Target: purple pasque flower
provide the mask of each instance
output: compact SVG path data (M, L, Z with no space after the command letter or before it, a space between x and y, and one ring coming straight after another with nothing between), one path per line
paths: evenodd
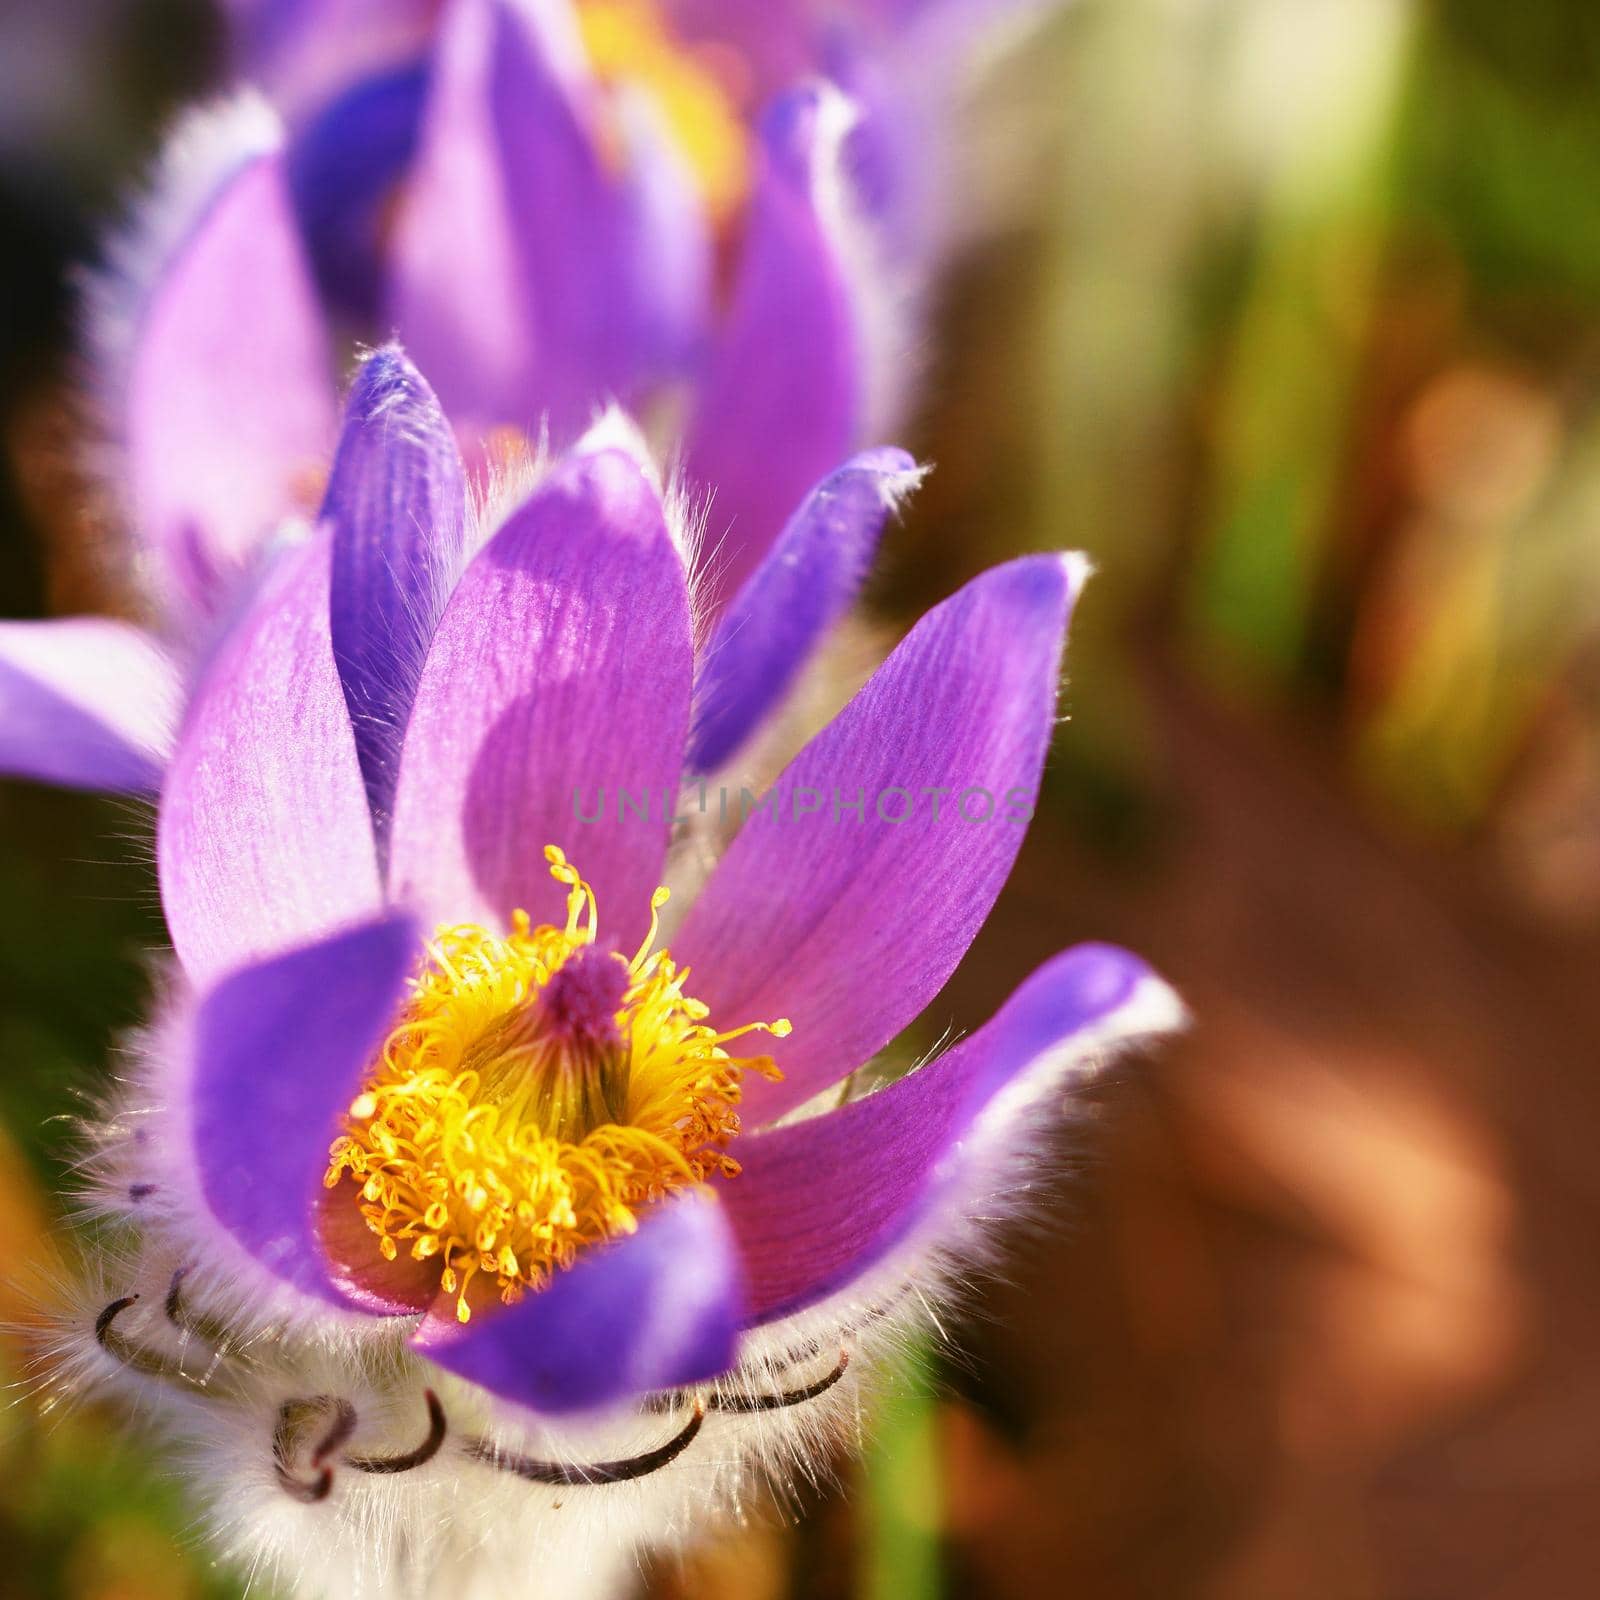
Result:
M1119 1043L1174 1025L1177 1003L1142 961L1110 946L1079 945L1039 967L985 1027L891 1087L842 1105L839 1086L933 1001L980 926L1015 860L1050 741L1066 626L1086 570L1080 557L1033 555L988 571L922 619L856 697L764 792L678 922L663 933L664 879L684 876L676 838L696 804L690 750L710 681L725 712L770 664L763 641L732 640L740 670L697 682L690 569L674 518L634 438L613 418L558 461L489 528L474 527L417 428L376 421L357 383L320 531L277 563L205 666L165 775L157 834L161 892L179 964L169 1012L106 1135L100 1192L144 1241L114 1299L93 1317L96 1371L193 1388L170 1322L206 1343L209 1376L242 1347L257 1367L182 1404L226 1443L211 1475L219 1485L271 1471L296 1508L341 1498L350 1526L388 1529L405 1516L363 1498L412 1473L454 1473L450 1513L425 1500L403 1548L478 1531L474 1484L598 1489L682 1463L684 1493L731 1492L746 1464L814 1447L865 1358L918 1314L925 1290L972 1260L984 1220L1017 1205L1040 1121ZM842 528L875 474L906 469L868 456L819 497ZM256 1554L304 1550L305 1527L251 1512L243 1539ZM807 602L781 571L766 580L788 608ZM424 1444L389 1449L388 1436L426 1420ZM832 547L800 518L783 539Z
M734 130L785 90L808 78L831 78L859 98L860 121L847 154L874 221L901 262L927 264L960 224L964 203L951 192L952 115L987 51L1052 10L1056 0L776 0L757 6L741 0L562 0L557 9L574 18L594 72L607 82L625 81L657 106L679 151L699 176L714 218L738 196L745 167ZM428 88L430 47L449 8L438 0L229 0L236 70L244 79L262 85L308 135L304 201L313 247L347 285L351 242L372 253L371 204L414 153Z
M134 249L124 249L97 325L107 414L126 447L127 500L141 535L158 546L188 546L185 595L304 501L334 428L332 333L401 338L425 371L474 457L506 435L568 443L611 402L656 419L662 440L681 446L689 487L709 495L721 598L750 573L805 490L852 451L884 436L888 390L903 367L891 292L853 199L842 152L855 113L841 92L817 80L777 93L750 124L724 103L713 76L654 34L641 46L659 93L616 65L600 71L568 0L451 0L419 53L367 76L352 45L349 85L287 135L276 113L250 96L179 131L176 157ZM303 33L324 60L341 34L364 36L374 13L345 1L256 8L255 22L286 46ZM743 465L780 418L789 444L758 476ZM402 17L384 15L385 38L412 36Z
M238 0L235 59L245 80L262 83L291 120L286 179L310 258L327 299L368 330L397 332L435 382L448 413L473 432L546 423L564 445L602 402L668 410L680 430L690 482L717 490L711 521L735 580L757 560L804 489L852 449L880 441L898 425L902 384L919 342L913 306L939 255L972 209L950 180L959 155L952 114L984 40L1044 8L1040 0L734 4L721 0L468 0L392 5L366 0ZM784 422L788 458L752 478L746 465L774 418Z

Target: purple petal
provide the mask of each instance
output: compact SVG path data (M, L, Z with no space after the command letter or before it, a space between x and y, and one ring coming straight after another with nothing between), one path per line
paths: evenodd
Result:
M811 654L852 603L871 566L878 540L892 510L919 479L914 459L901 450L885 449L862 453L815 488L793 516L767 557L721 614L699 670L689 769L700 774L718 771L784 697Z
M289 107L297 114L318 105L351 80L417 55L432 29L439 0L223 0L230 29L230 55L239 77L270 89L275 103Z
M924 617L844 711L800 752L746 822L671 946L678 960L694 970L693 988L721 1027L788 1017L793 1035L762 1042L787 1075L783 1083L746 1082L747 1122L779 1117L867 1059L932 1000L971 942L1011 869L1034 801L1052 727L1066 623L1084 574L1081 558L1036 555L990 570Z
M337 1304L350 1302L331 1282L318 1227L331 1144L338 1132L340 1114L357 1094L403 1002L407 975L416 967L420 936L408 917L389 915L235 972L208 991L194 1017L185 1097L193 1159L206 1208L258 1263L289 1284Z
M576 1413L650 1391L709 1380L731 1366L742 1305L736 1258L721 1207L710 1197L693 1195L658 1206L633 1235L591 1251L510 1308L479 1313L464 1329L441 1319L427 1321L412 1344L431 1360L511 1402L548 1414Z
M681 377L704 340L711 307L712 251L711 228L699 179L686 163L672 130L648 93L624 87L615 98L616 124L622 151L618 211L617 284L613 295L614 351L606 358L612 395L630 403L653 385ZM592 399L612 397L598 392Z
M936 87L920 54L911 73L903 71L909 40L898 40L891 56L877 32L843 24L831 30L823 46L826 77L848 95L860 113L847 141L846 159L863 212L871 218L885 254L921 278L933 261L933 219L953 209L952 162L946 149L957 100L942 77Z
M307 264L298 239L280 149L251 159L226 182L163 271L143 312L131 351L125 407L126 449L133 519L141 537L157 551L178 599L203 611L215 608L228 582L249 564L263 538L291 513L307 511L306 484L323 469L334 430L329 351Z
M466 484L453 434L430 388L396 346L375 351L363 362L347 403L346 418L320 517L332 534L331 633L333 650L353 726L363 776L382 846L393 796L400 746L431 636L462 563Z
M180 686L174 664L146 633L126 624L97 617L52 621L0 623L0 773L65 786L134 794L152 794L159 789L179 705Z
M192 978L200 982L245 961L298 945L375 911L381 902L373 835L353 734L328 639L329 543L326 533L280 558L248 612L230 631L195 691L166 779L158 823L157 856L163 903L173 943Z
M391 844L391 880L398 894L440 920L502 923L519 907L539 921L562 920L563 891L550 879L542 850L551 843L564 849L598 893L602 930L624 943L642 932L663 859L686 733L692 659L685 576L656 492L635 457L619 448L570 456L472 560L446 610L428 655L403 751ZM624 788L649 812L619 815Z
M855 447L864 419L864 355L841 232L839 150L851 117L848 103L831 89L815 85L787 95L773 107L762 129L762 149L731 309L703 382L686 449L688 476L711 496L709 531L722 596L732 594L757 565L803 495Z
M392 249L391 316L405 344L430 375L451 417L476 433L501 424L526 425L537 415L532 378L537 344L532 307L517 255L514 221L507 204L500 151L485 86L500 35L512 26L488 0L457 0L443 25L422 123L421 144Z
M1032 1069L1047 1069L1049 1091L1058 1091L1065 1076L1099 1064L1100 1052L1128 1038L1172 1027L1180 1013L1174 998L1143 962L1114 946L1083 945L1057 956L1034 973L986 1026L931 1064L879 1092L818 1117L740 1139L734 1150L743 1170L722 1192L749 1282L750 1321L783 1317L842 1288L902 1244L947 1200L961 1201L962 1179L972 1182L975 1125L999 1091Z
M417 150L423 106L431 74L428 60L409 61L356 81L321 111L294 139L289 152L288 175L297 215L322 294L330 304L364 325L379 318L384 277L383 258L387 213L401 179Z
M570 437L613 383L616 333L628 318L617 302L618 198L593 134L589 84L572 18L554 3L513 5L509 0L456 0L443 25L416 176L405 209L396 248L395 321L409 350L432 380L453 420L482 428L508 424L534 433L543 414L558 438Z
M848 162L864 212L870 216L881 251L918 283L966 236L996 219L981 190L984 174L962 145L963 114L975 83L995 45L1014 47L1057 0L891 0L873 7L879 15L834 16L818 33L816 70L848 94L861 112L849 139Z

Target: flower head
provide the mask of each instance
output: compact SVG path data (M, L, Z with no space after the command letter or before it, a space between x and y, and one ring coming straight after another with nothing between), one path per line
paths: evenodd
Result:
M891 327L889 278L879 270L843 164L854 113L842 93L820 81L787 88L752 122L723 106L714 75L642 4L573 7L564 0L454 0L424 37L386 25L380 65L364 76L361 52L334 52L326 30L357 29L360 7L305 5L273 31L280 45L303 27L321 34L315 58L350 73L291 123L249 93L182 125L145 217L123 242L98 290L91 331L109 423L123 445L123 501L161 568L151 575L188 606L219 607L218 580L288 514L309 515L335 423L333 346L338 335L399 336L425 368L474 463L506 438L568 444L611 402L655 417L662 444L681 448L691 489L709 495L726 596L755 567L804 491L850 451L881 437L889 419L878 395L901 364ZM741 464L774 416L787 422L790 447L758 477ZM733 261L727 294L717 287L715 258L725 247Z
M850 705L758 796L716 866L698 871L696 747L771 693L773 664L760 596L791 595L794 567L885 513L905 460L863 457L830 479L786 532L738 630L695 651L689 562L647 457L615 420L557 461L493 525L479 528L458 493L442 418L387 431L358 381L319 532L281 553L200 675L165 775L157 832L161 892L179 963L167 1012L103 1137L100 1197L140 1241L123 1289L82 1325L96 1372L181 1392L180 1427L227 1443L211 1463L217 1499L267 1466L297 1516L327 1505L371 1529L389 1479L456 1473L455 1510L398 1542L435 1582L447 1551L484 1543L479 1512L511 1489L668 1483L649 1530L671 1533L677 1494L726 1495L753 1461L779 1468L823 1443L868 1359L919 1313L922 1291L971 1260L1068 1083L1124 1041L1174 1024L1177 1004L1141 961L1105 945L1069 949L1036 971L988 1024L918 1071L858 1100L838 1088L933 1000L979 927L1015 859L1050 738L1066 624L1086 569L1079 557L1031 556L988 572L922 619ZM284 1559L302 1537L250 1499L231 1535L256 1558ZM198 1385L181 1352L192 1336L211 1354ZM379 352L366 376L409 374L396 352ZM614 1510L604 1548L646 1526Z

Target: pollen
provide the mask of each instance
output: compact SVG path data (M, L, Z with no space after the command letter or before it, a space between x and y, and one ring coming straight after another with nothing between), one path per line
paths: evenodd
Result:
M537 925L518 910L506 935L470 923L440 928L431 939L405 1005L329 1152L326 1187L349 1186L383 1259L427 1262L464 1323L490 1287L507 1304L569 1265L584 1247L635 1231L641 1210L680 1190L740 1172L726 1146L739 1132L740 1079L750 1070L775 1080L780 1076L769 1055L732 1055L729 1044L758 1033L787 1036L784 1019L717 1032L703 1003L684 991L689 972L656 945L666 888L652 895L649 933L632 959L597 944L598 910L594 893L557 847L545 849L552 875L567 889L565 926Z

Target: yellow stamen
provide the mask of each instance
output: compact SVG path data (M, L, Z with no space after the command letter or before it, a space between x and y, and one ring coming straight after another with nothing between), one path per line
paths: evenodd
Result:
M748 181L748 143L745 130L713 54L695 51L672 37L652 0L580 0L579 17L584 44L594 72L603 84L627 82L643 86L653 97L697 179L712 219L720 224L734 214L743 198Z
M545 849L552 876L568 890L565 925L535 925L519 910L506 936L469 924L438 929L405 1007L330 1148L325 1184L332 1190L346 1180L384 1260L437 1261L441 1289L456 1296L458 1319L470 1320L469 1287L482 1273L508 1302L545 1281L591 1243L635 1231L640 1210L678 1190L739 1172L724 1148L739 1131L740 1078L747 1071L780 1077L769 1056L731 1057L723 1045L752 1032L789 1033L787 1020L751 1024L720 1033L706 1022L707 1006L682 991L687 974L655 943L666 889L652 895L650 933L632 959L594 947L600 921L594 892L556 846Z

